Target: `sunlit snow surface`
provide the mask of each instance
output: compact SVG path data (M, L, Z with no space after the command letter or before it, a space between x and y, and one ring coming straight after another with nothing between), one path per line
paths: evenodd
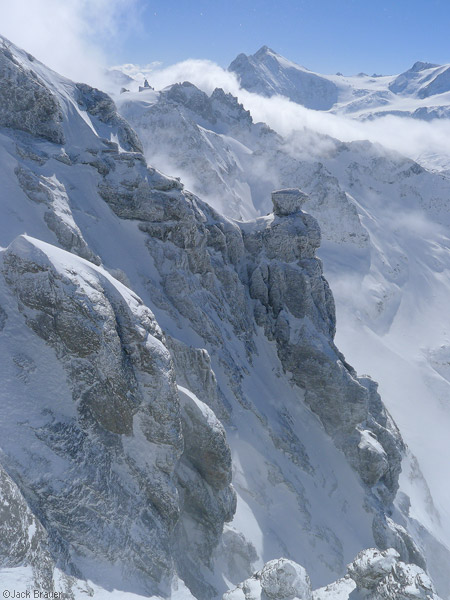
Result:
M206 165L200 176L195 170L185 170L189 185L220 210L236 218L270 212L269 190L278 187L299 186L315 193L319 199L306 206L320 221L324 240L319 252L337 304L337 345L360 373L369 373L379 382L381 396L397 423L408 446L417 459L427 482L422 481L415 463L405 462L401 479L401 488L411 499L410 515L427 526L444 545L450 545L450 489L446 457L450 455L450 366L450 314L448 306L450 291L449 181L444 172L448 165L446 155L421 155L423 165L441 173L426 171L399 155L380 146L361 141L343 145L323 135L327 121L318 114L309 120L309 129L288 135L288 144L281 144L241 120L241 126L225 127L220 121L208 124L183 101L164 117L174 128L181 117L193 135L177 148L157 127L152 133L160 141L159 154L155 153L151 136L146 133L146 120L153 123L151 107L164 102L156 96L129 94L120 96L119 105L141 135L149 158L185 177L185 171L177 152ZM379 118L402 110L405 129L416 126L426 132L428 126L406 117L426 106L442 106L440 117L444 115L450 99L448 90L429 97L424 91L427 83L446 71L447 67L431 66L412 76L408 87L396 94L388 87L395 85L396 77L328 77L339 87L339 100L331 112L371 120L374 128ZM342 193L345 201L355 208L362 228L349 218L350 213L331 207L330 202L321 203L314 186L330 185L330 176L336 180L327 199ZM220 176L219 184L233 193L234 201L228 203L208 194L209 186ZM444 572L438 556L434 554L436 578ZM392 135L399 136L403 130L397 117ZM433 121L433 127L448 127L448 120ZM362 232L368 233L368 239L356 238ZM325 172L317 172L319 161L325 168ZM275 117L271 123L274 127L282 121ZM314 126L321 118L323 124L315 131ZM281 148L287 154L280 156L275 151ZM286 163L285 155L296 160ZM217 142L213 147L209 141L212 137Z
M213 367L233 409L233 417L228 426L228 436L235 463L234 483L238 496L238 509L231 527L245 534L258 552L257 565L281 555L289 556L306 566L316 586L335 579L359 550L374 545L371 527L372 515L365 511L365 490L342 453L338 452L314 415L307 410L282 374L275 347L261 333L256 336L259 354L253 365L249 363L244 342L238 339L230 340L228 351L241 358L242 368L248 372L241 385L249 401L256 409L255 413L241 407L228 388L228 375L219 354L212 357ZM101 256L104 267L125 272L132 288L154 312L160 325L169 333L196 347L203 347L204 341L184 322L181 329L171 315L154 303L154 290L158 287L159 275L146 248L146 235L139 230L136 222L119 219L96 193L101 177L90 165L70 164L60 160L59 148L43 140L37 140L26 134L18 134L18 140L36 153L45 153L51 157L44 163L17 156L16 141L4 129L0 134L0 166L2 185L2 219L0 225L0 246L6 249L19 234L27 233L28 243L44 253L57 270L79 272L92 270L109 279L108 272L57 248L58 238L44 223L45 204L32 201L19 185L15 171L18 165L25 165L67 192L68 203L63 216L68 224L75 223L93 252ZM6 326L14 341L8 346L6 335L0 340L2 347L2 396L8 400L2 420L5 451L26 467L30 439L20 435L25 410L30 435L43 418L39 401L49 402L56 407L61 398L69 398L70 393L63 372L55 364L53 351L24 328L21 314L6 295L3 301L10 317ZM17 51L16 58L35 70L58 95L63 110L64 146L68 156L103 147L98 135L109 138L116 133L78 107L72 84ZM295 429L303 444L305 457L295 465L275 443L277 436L284 436L287 417L299 422ZM17 579L26 583L26 571L14 572L8 569L2 573L2 582L12 586ZM12 357L24 352L33 369L18 368ZM229 581L220 580L219 569L210 576L223 592L229 587ZM100 591L93 582L94 597L116 597L114 592ZM190 597L181 583L173 598ZM97 578L115 580L117 573L97 573ZM18 369L26 374L17 380ZM74 590L83 598L86 592ZM115 283L123 294L124 286Z
M447 434L450 418L447 404L449 385L448 294L450 290L446 200L450 197L450 186L443 177L413 172L414 185L403 187L384 179L374 168L383 149L362 145L344 149L331 140L323 160L330 175L335 175L348 203L356 209L369 241L361 246L348 240L325 240L321 253L326 273L334 291L338 310L338 344L359 371L371 373L379 382L381 393L424 473L441 520L429 504L426 487L416 470L416 480L410 477L409 465L405 465L402 488L411 498L411 516L423 523L447 546L450 542L450 492L441 458L450 452ZM259 554L255 566L285 555L306 566L315 587L328 583L344 572L345 565L361 549L373 546L370 515L364 509L364 487L324 432L316 417L307 410L282 374L275 347L260 333L256 338L258 357L249 364L243 341L232 339L229 348L247 371L241 386L258 411L258 416L237 403L229 392L234 414L227 432L233 455L234 483L238 496L238 508L231 526L244 533ZM98 174L85 164L68 165L54 157L32 170L60 185L70 199L69 212L61 212L80 229L90 248L101 257L105 268L123 270L133 289L154 312L162 329L189 344L200 346L204 343L185 322L179 327L165 310L156 304L153 295L159 276L145 245L145 237L135 222L120 220L97 195ZM3 187L0 244L4 249L23 232L45 242L34 242L55 265L67 262L66 253L45 244L59 243L43 221L44 206L31 202L19 186L14 171L18 163L15 143L6 131L0 132L0 175ZM199 124L205 147L211 149L212 162L225 153L243 173L233 194L244 218L270 211L269 189L280 182L267 177L258 188L258 172L247 175L254 149L250 137L246 144L230 131L211 131L205 122ZM98 148L100 135L114 141L116 133L76 106L72 84L33 61L33 69L57 92L63 111L67 154ZM65 378L56 366L51 372L52 386L48 381L48 363L54 364L45 345L24 337L23 329L15 339L14 353L25 347L37 368L27 376L38 396L67 394ZM270 423L275 433L283 435L283 410L296 422L296 434L303 443L307 460L296 465L275 445L270 430L260 422ZM27 394L27 379L12 378L13 363L3 363L6 396L20 398L29 403L29 420L41 418ZM411 168L401 158L387 154L387 167L396 175ZM19 426L14 406L8 405L3 425L9 433ZM211 358L219 383L226 389L228 376L218 355ZM10 586L31 576L27 570L1 572ZM175 582L172 598L182 600L192 598L181 582ZM10 451L24 457L26 453L18 435L8 441ZM32 140L33 150L53 154L54 148L49 142ZM94 597L119 597L119 593L94 588ZM85 260L70 256L74 270L86 268ZM17 51L17 57L29 66L28 56ZM134 599L136 594L121 592L120 598ZM339 229L345 232L347 223L344 218ZM217 208L226 213L226 201ZM229 587L229 581L221 581L222 589ZM284 172L283 186L291 174ZM101 276L110 277L100 266Z

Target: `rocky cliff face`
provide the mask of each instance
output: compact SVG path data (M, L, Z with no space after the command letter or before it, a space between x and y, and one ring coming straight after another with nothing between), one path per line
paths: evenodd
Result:
M333 343L335 324L334 303L315 253L320 241L320 231L316 221L300 209L308 198L298 190L283 190L273 194L274 214L238 227L220 217L210 208L176 189L156 195L151 191L134 197L128 205L122 200L102 192L103 197L120 217L140 220L139 228L149 236L146 243L161 277L162 289L168 301L192 326L197 334L214 348L224 348L224 359L232 373L239 373L241 366L226 350L228 344L218 324L228 322L234 335L245 341L246 351L251 356L255 351L253 322L264 328L267 339L276 342L281 365L296 386L304 391L304 401L319 417L327 432L345 453L358 474L384 506L390 505L397 491L403 445L399 432L384 409L374 383L368 378L358 380L354 371L339 353ZM381 512L375 511L374 530L389 530L404 558L423 561L412 542L410 553L400 536Z
M381 495L390 501L395 494L400 466L402 443L399 433L386 413L376 392L376 386L368 379L358 382L355 372L346 363L333 344L335 326L334 303L315 254L320 242L320 231L316 221L300 210L307 197L298 190L284 190L273 194L274 215L238 227L220 217L205 205L200 206L194 198L168 192L157 197L150 189L146 196L141 194L137 204L125 202L102 191L103 197L120 217L140 219L140 229L148 234L147 244L161 275L163 291L180 313L192 323L197 334L215 346L219 344L226 347L226 341L216 323L218 310L222 321L228 321L234 330L234 334L246 340L248 351L252 352L253 322L264 327L267 339L277 341L279 357L285 371L291 373L293 383L306 392L305 400L321 420L326 430L348 454L352 463L365 481L372 487L383 480ZM169 261L178 268L176 272L167 268Z
M22 322L28 330L24 335L30 340L20 360L14 354L10 364L3 366L7 374L15 364L27 374L26 384L37 400L32 412L23 417L21 438L30 440L28 460L17 456L15 439L4 445L4 462L46 529L54 561L61 555L66 557L65 568L72 574L80 573L80 562L93 561L94 569L113 560L120 572L123 586L133 578L138 589L150 591L164 585L173 572L173 538L181 513L209 515L220 534L224 521L232 518L235 500L231 486L231 460L224 432L211 411L192 395L184 395L181 409L169 352L152 314L135 295L101 270L52 247L27 238L18 238L2 255L2 273L6 286L1 293L6 320L2 335L3 339ZM59 391L56 402L46 404L43 392L36 385L36 377L45 375L33 356L33 335L46 343L48 357L61 364L66 388ZM21 411L17 408L12 415L3 414L4 429L12 432L19 426L16 420ZM211 549L199 535L198 551L204 561ZM213 462L218 474L212 472L213 466L198 468L207 459ZM120 555L113 559L112 552L120 547ZM44 472L38 466L41 462L47 465Z
M246 247L254 262L250 270L250 294L257 302L254 309L256 322L265 328L267 338L276 340L280 359L285 371L292 374L292 381L305 391L305 401L319 417L327 432L344 451L364 481L371 487L380 483L379 494L389 503L395 496L403 446L399 432L386 412L376 391L376 385L369 378L358 380L356 374L333 344L335 328L334 302L315 255L320 242L320 231L316 221L300 210L308 198L297 190L291 189L272 193L275 217L259 219L253 230L249 227L244 238Z
M201 175L190 178L189 185L212 205L229 216L247 220L271 212L270 190L298 186L309 195L302 208L318 220L323 244L317 250L335 298L338 324L337 345L361 372L376 374L386 402L421 467L403 465L402 490L411 497L411 513L430 514L429 525L441 539L447 539L450 526L444 511L438 521L431 497L443 506L448 505L448 490L435 469L435 459L447 445L448 410L441 400L448 395L448 372L435 357L448 355L448 331L438 316L444 313L450 286L448 271L447 201L450 191L448 179L425 169L420 165L381 146L362 141L345 143L306 130L286 139L261 124L254 124L243 118L240 127L218 129L217 124L204 119L189 102L187 95L180 92L172 104L165 103L162 96L154 95L143 110L139 109L130 94L122 106L142 137L149 157L164 165L162 158L170 157L175 173L183 174L182 165L188 155L199 162ZM173 143L167 138L155 115L164 105L166 126L176 123L179 114L189 125L189 136ZM376 525L376 540L388 548L390 535ZM257 282L255 273L255 287L265 299L265 283ZM431 548L427 552L433 554L430 569L441 560ZM432 575L437 582L445 571L438 566ZM427 422L433 436L427 434L422 422ZM428 481L428 487L423 484L420 467ZM151 124L152 136L147 134L146 123ZM218 191L216 196L209 193L214 185ZM377 469L383 470L381 455ZM208 105L208 96L203 94L203 102ZM214 138L214 152L208 142Z
M2 577L17 567L23 580L50 590L68 589L72 594L124 591L140 595L205 600L220 597L231 581L236 585L257 570L266 595L275 599L299 591L308 595L308 578L299 563L305 564L315 588L344 574L344 566L358 551L372 546L395 547L404 563L425 563L408 531L409 521L399 513L400 524L391 517L404 445L370 378L359 378L334 345L335 321L334 302L316 253L320 240L320 226L303 208L309 199L296 188L273 193L273 213L242 224L226 218L184 188L178 179L167 177L147 165L131 128L118 117L112 104L101 92L65 81L15 48L13 62L30 82L39 82L49 106L60 105L63 137L49 139L39 130L20 130L11 122L0 132L1 172L7 192L0 195L6 221L0 225L0 374L3 384L0 409L2 510L6 540L19 540L9 556L2 550ZM211 106L192 92L191 105L208 112ZM231 102L230 121L244 110ZM218 92L213 99L214 106L230 102ZM264 562L286 556L260 570Z
M4 127L12 127L46 139L55 143L64 143L64 136L62 126L63 115L58 101L52 93L43 83L32 69L19 63L9 48L7 43L3 41L3 46L0 50L0 97L1 101L0 118L0 125ZM30 62L34 60L30 55Z

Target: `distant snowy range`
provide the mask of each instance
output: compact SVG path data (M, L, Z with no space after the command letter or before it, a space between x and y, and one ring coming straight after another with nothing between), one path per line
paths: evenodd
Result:
M55 73L24 50L0 38L0 591L3 597L123 600L446 600L450 599L450 68L419 61L401 75L322 75L295 64L265 46L250 57L240 53L227 70L207 61L189 60L169 67L126 65L109 69L97 89Z

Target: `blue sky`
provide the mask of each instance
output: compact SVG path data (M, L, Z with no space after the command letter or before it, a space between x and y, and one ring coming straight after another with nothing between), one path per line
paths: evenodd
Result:
M418 60L440 63L450 63L450 0L208 0L0 0L0 33L27 50L51 67L73 79L95 81L99 66L135 63L142 65L157 61L166 66L190 58L209 59L226 68L240 51L251 55L264 44L296 62L318 72L354 74L359 72L393 74L404 71Z
M359 71L393 73L403 71L418 60L442 63L450 62L449 26L450 22L450 2L446 0L394 0L388 1L350 0L228 0L141 0L140 5L139 25L132 28L124 43L110 45L113 62L129 62L146 63L159 60L166 65L188 58L209 58L226 67L239 52L252 53L265 44L287 57L311 69L327 73L339 71L354 73Z

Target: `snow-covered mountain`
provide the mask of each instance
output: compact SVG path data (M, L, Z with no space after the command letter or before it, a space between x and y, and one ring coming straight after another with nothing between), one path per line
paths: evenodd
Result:
M397 76L368 75L361 73L355 76L335 75L325 75L313 72L288 60L264 45L253 55L240 54L229 66L229 70L237 75L242 88L265 96L281 95L310 109L330 111L339 114L347 114L359 119L372 119L390 114L426 120L438 118L448 118L450 114L450 66L417 62L408 70Z
M360 215L376 220L346 189L359 183L360 169L378 190L389 189L380 164L387 160L381 149L330 141L329 164L301 160L285 148L285 141L265 125L254 125L250 114L234 99L218 90L209 98L190 84L124 98L121 111L135 121L144 144L105 93L58 76L25 52L5 41L0 49L0 206L0 367L1 371L0 536L0 582L7 589L33 588L81 597L137 597L209 600L216 598L349 598L358 593L389 599L407 597L437 598L427 570L444 598L449 592L447 573L448 551L421 471L368 376L358 377L334 343L336 322L334 300L317 255L322 234L312 211L332 224L344 206L345 217L336 229L324 226L325 254L333 249L360 256L360 275L378 275L400 287L391 255L383 264L385 245L376 246ZM220 212L185 188L181 182L148 165L141 151L153 134L165 143L163 158L174 144L192 154L191 178L199 188L217 174L222 197ZM417 192L415 209L429 199L430 219L443 214L447 182L396 155L388 163L408 191L411 177L422 178L411 189L433 188L433 201ZM289 185L273 180L272 171L247 173L257 157L262 168L269 157L287 180L297 168L299 181ZM226 216L227 206L247 212L245 222ZM351 160L346 179L333 174L334 167ZM433 239L429 245L440 257L446 250ZM232 169L242 178L242 187L234 186ZM201 181L203 161L210 161L208 174ZM407 481L398 487L402 462ZM311 197L297 190L300 181Z
M269 212L268 192L275 187L298 186L309 193L304 208L317 218L321 226L323 242L319 252L337 301L339 342L362 372L370 372L373 364L382 387L383 395L426 474L440 517L431 527L442 542L449 539L448 488L435 464L441 449L448 446L446 432L450 416L444 405L449 383L444 366L448 340L445 301L449 293L448 269L449 181L441 175L429 172L415 162L368 142L343 143L305 130L306 142L283 138L263 124L254 124L249 114L233 97L217 89L210 97L187 82L145 97L129 95L121 99L120 110L139 132L148 158L161 167L170 166L173 173L189 178L189 186L219 210L238 219ZM427 502L428 490L412 492L408 479L414 476L415 462L404 466L405 493L416 497L411 511L419 516ZM228 119L231 110L241 115L239 121ZM309 156L304 152L309 141L313 150ZM177 138L176 131L190 132ZM439 565L436 576L441 576L442 570Z
M241 86L246 90L266 96L277 94L287 97L291 100L312 109L321 110L329 110L338 100L338 89L334 82L292 62L277 54L268 47L264 46L253 55L249 56L241 53L230 65L228 69L238 75Z

